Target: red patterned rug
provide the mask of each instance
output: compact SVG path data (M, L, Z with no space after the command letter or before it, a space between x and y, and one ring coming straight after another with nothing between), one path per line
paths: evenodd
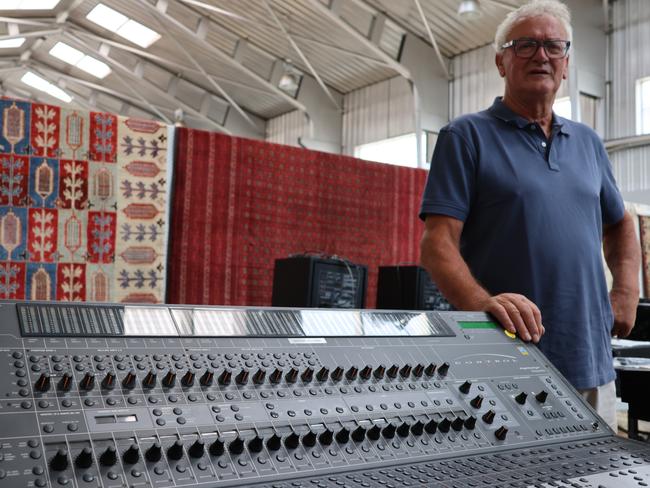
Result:
M167 127L154 122L118 117L107 113L83 112L52 106L8 99L0 99L0 291L0 299L136 302L164 302L167 226Z
M177 133L169 265L168 298L169 303L254 305L271 305L274 259L297 253L316 252L339 256L369 267L368 306L375 307L377 266L418 261L422 224L416 219L427 171L362 161L358 159L195 130L180 129Z

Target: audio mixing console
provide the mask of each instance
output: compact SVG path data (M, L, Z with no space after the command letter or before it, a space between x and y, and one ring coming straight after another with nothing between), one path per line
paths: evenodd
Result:
M650 447L617 437L535 347L508 335L486 315L479 313L106 305L0 301L0 487L67 487L71 488L264 486L269 487L529 487L624 488L650 485Z

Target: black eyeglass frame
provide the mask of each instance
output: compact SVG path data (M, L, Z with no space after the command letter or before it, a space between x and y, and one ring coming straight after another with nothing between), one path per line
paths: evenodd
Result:
M511 40L501 45L501 49L506 49L512 47L516 56L525 59L529 59L535 56L541 46L542 47L547 56L551 59L562 59L567 56L571 45L571 41L559 39L553 39L541 40L529 38L520 38ZM518 53L517 44L520 42L536 43L536 48L530 56L522 56ZM546 48L552 43L556 43L561 42L565 44L564 51L562 56L551 56Z

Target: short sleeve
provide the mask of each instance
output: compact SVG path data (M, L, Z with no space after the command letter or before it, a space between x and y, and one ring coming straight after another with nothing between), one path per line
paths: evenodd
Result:
M454 130L448 127L442 129L438 137L422 199L419 216L423 221L429 214L441 214L465 221L469 213L475 188L476 172L476 159L475 152L468 144L464 137Z
M617 186L612 170L611 163L608 157L602 142L598 140L599 165L602 171L600 195L600 200L602 220L603 224L606 225L617 223L623 218L625 210L623 199Z

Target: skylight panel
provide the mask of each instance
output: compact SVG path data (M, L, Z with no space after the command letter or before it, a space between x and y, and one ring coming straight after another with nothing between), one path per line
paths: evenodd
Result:
M156 32L142 24L139 23L133 20L130 20L117 30L117 34L142 47L145 49L162 37Z
M2 40L0 40L0 49L16 48L21 46L25 41L25 37L19 37L15 38Z
M57 42L54 46L49 52L49 54L65 62L70 64L75 65L84 57L84 53L62 42Z
M158 33L144 25L128 17L105 5L100 3L90 11L86 18L95 23L144 48L148 47L162 37Z
M67 103L72 102L72 97L64 91L46 80L30 71L27 71L20 80L29 86L30 86L48 94Z
M67 44L62 42L57 42L53 48L48 52L53 56L67 63L77 67L100 79L106 77L111 71L110 67L106 64L93 57L89 56Z
M0 10L50 10L56 7L61 0L2 0L0 3Z
M111 72L111 68L106 64L90 56L85 55L76 66L81 69L94 76L101 79L106 77Z

